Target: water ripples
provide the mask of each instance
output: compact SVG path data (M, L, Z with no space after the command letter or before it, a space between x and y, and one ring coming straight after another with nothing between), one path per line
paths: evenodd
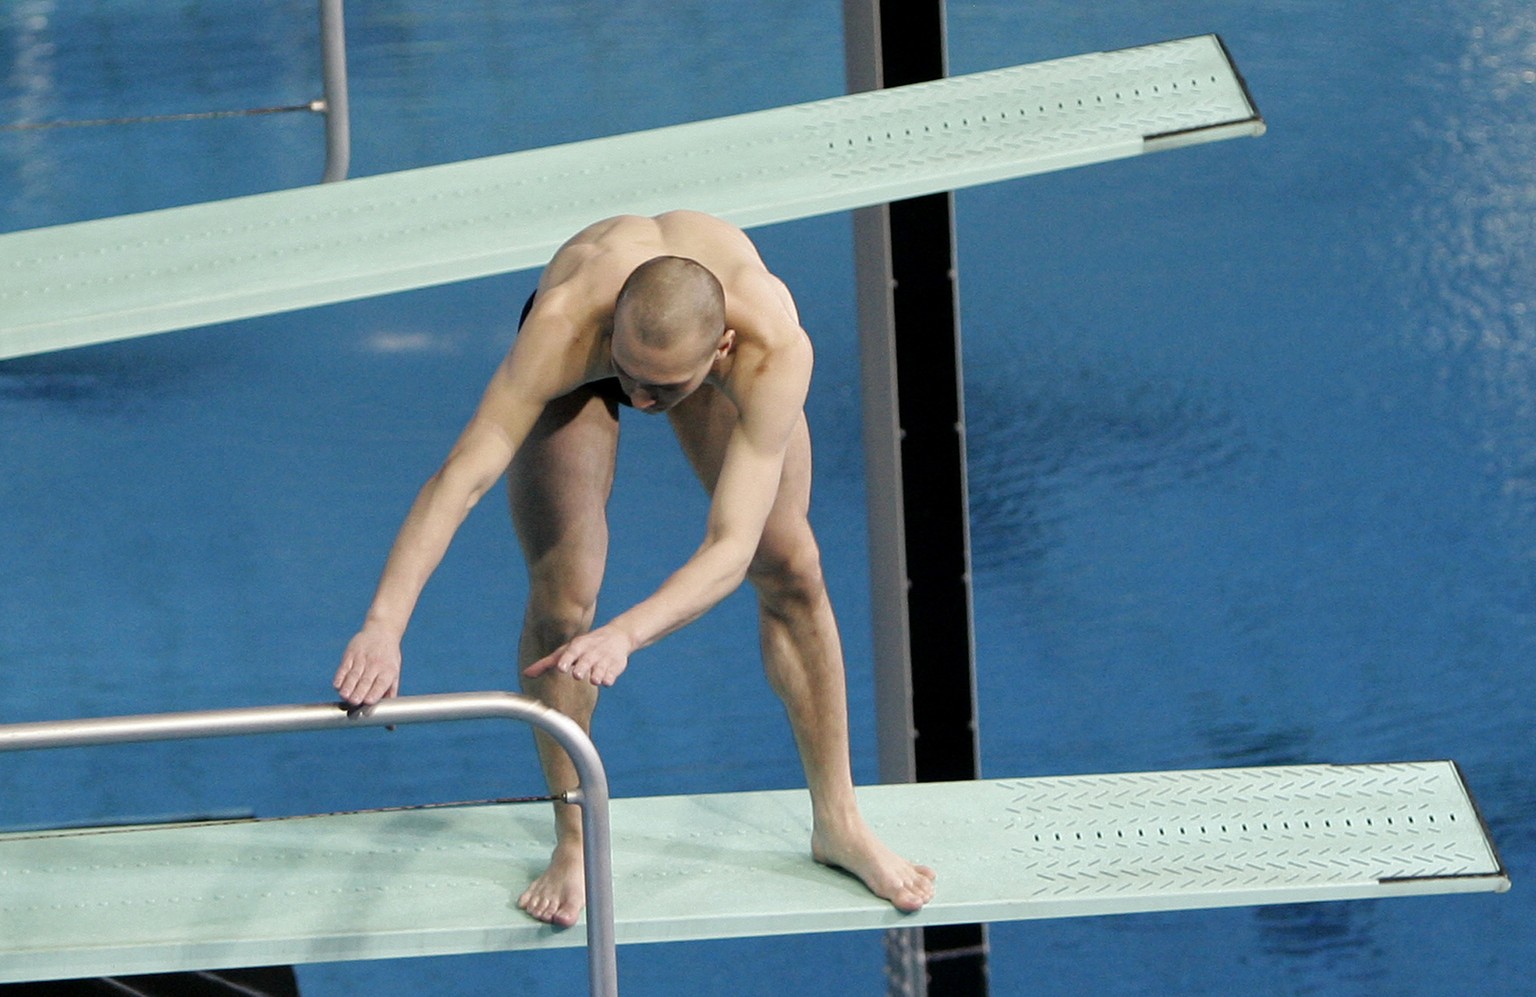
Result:
M1437 359L1440 402L1479 437L1489 473L1519 519L1536 514L1536 112L1536 13L1527 4L1497 1L1484 4L1455 58L1430 66L1423 77L1410 83L1427 93L1412 127L1422 150L1409 187L1402 193L1411 222L1386 251L1388 265L1400 271L1411 346ZM1480 404L1468 411L1463 401L1469 397Z
M1131 494L1144 495L1227 473L1255 452L1237 411L1223 401L1217 391L1179 376L1130 371L1057 354L1029 356L967 372L968 451L974 552L977 568L992 570L1023 566L1042 557L1054 542L1054 523L1075 512L1075 496L1087 485L1104 485Z

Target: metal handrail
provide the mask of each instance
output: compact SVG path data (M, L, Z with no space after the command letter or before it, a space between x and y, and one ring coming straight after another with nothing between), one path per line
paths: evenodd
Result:
M320 0L320 13L323 89L322 110L325 116L326 136L326 159L322 182L338 181L347 178L350 160L350 132L349 99L343 9L343 0Z
M531 698L506 691L409 696L385 700L372 707L353 708L341 703L306 704L23 723L0 725L0 752L78 746L412 724L474 719L504 718L525 721L549 733L570 756L578 773L579 787L564 794L563 801L581 807L584 842L587 912L586 923L590 989L594 997L617 997L617 986L608 783L596 746L575 721Z
M350 114L343 9L343 0L319 0L319 13L323 90L322 96L302 104L226 110L0 124L0 132L26 132L68 128L178 121L202 120L306 111L324 115L326 148L325 162L321 183L346 179L350 166Z

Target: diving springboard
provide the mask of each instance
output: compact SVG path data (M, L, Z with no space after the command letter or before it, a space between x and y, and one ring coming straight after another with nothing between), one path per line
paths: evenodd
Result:
M635 943L1432 894L1504 891L1509 879L1457 767L1448 761L1376 765L1319 765L861 787L860 806L892 848L938 869L937 897L919 914L901 915L844 874L816 865L808 858L809 804L804 790L624 799L612 801L617 940ZM446 808L143 828L61 831L0 836L0 982L581 945L585 932L541 926L514 908L515 898L547 860L551 820L546 804Z
M1221 40L1209 35L1117 51L1096 53L675 126L322 185L0 235L0 359L268 314L540 266L579 229L604 217L688 208L715 214L746 228L1242 135L1260 135L1265 126Z

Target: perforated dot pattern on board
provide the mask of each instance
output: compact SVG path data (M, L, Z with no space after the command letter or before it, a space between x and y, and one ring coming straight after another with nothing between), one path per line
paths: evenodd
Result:
M817 865L809 856L810 810L804 790L614 800L613 811L616 926L619 942L632 943L1435 893L1501 891L1509 882L1457 769L1447 762L1359 766L1309 766L861 787L864 814L895 850L940 870L937 897L921 914L900 915L848 875ZM261 822L0 835L0 981L580 945L582 932L555 932L515 910L515 898L547 860L551 818L546 806L488 806L324 816Z
M1148 150L1261 132L1264 127L1223 47L1213 35L1114 52L1093 54L676 126L355 180L0 236L0 358L346 300L542 265L560 244L588 223L617 214L655 214L680 207L705 211L749 227L1139 154Z

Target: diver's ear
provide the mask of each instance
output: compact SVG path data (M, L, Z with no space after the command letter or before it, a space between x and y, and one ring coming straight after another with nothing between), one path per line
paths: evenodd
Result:
M726 328L719 339L715 352L716 359L723 359L728 356L734 347L734 343L736 334L734 329Z

